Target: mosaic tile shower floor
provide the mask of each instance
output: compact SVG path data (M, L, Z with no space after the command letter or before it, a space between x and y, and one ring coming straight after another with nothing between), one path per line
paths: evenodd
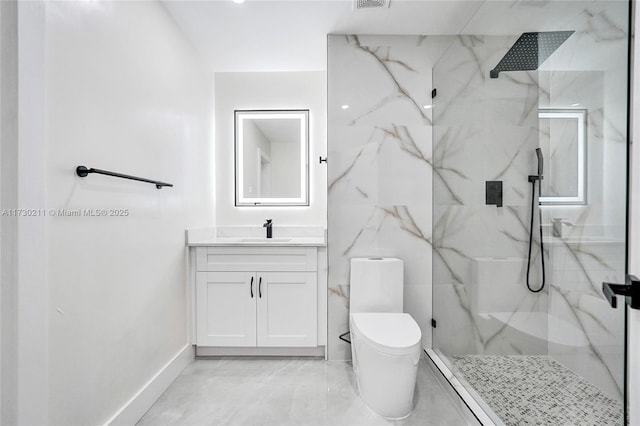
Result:
M506 425L619 425L623 423L623 407L621 402L607 396L599 389L548 356L462 356L450 358L456 372L461 373L464 378L502 420Z

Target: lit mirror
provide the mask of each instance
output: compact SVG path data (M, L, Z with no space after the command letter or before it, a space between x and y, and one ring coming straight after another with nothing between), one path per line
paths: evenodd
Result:
M540 202L544 204L586 204L586 110L570 109L539 109L539 138L544 157L544 178L541 183L541 193Z
M235 202L236 206L309 206L308 187L308 110L289 110L255 111L235 110L235 167L236 173Z

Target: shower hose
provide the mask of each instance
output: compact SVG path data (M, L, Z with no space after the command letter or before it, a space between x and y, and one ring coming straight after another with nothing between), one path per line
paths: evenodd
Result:
M540 254L542 270L542 285L537 289L533 289L530 284L530 276L533 235L535 208L535 196L536 182L538 182L538 196L541 197L541 184L539 176L531 176L529 180L532 184L531 214L531 218L529 238L529 243L527 267L526 280L527 289L534 293L538 293L544 289L546 279L545 274L544 249L542 227L539 225L540 235ZM542 218L540 209L538 209L539 217L539 223L542 224Z

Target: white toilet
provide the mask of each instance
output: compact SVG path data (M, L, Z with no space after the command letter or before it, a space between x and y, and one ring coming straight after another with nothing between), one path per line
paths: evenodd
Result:
M401 419L410 415L413 409L413 399L417 375L418 364L421 354L421 330L415 321L409 314L403 313L403 261L395 258L355 258L351 260L350 285L350 321L352 360L360 394L365 403L376 413L388 419Z

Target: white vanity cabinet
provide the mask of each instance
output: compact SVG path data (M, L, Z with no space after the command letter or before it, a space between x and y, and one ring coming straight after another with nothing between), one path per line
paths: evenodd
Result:
M318 343L317 334L318 326L317 247L197 247L195 259L196 309L196 345L202 347L316 347Z

